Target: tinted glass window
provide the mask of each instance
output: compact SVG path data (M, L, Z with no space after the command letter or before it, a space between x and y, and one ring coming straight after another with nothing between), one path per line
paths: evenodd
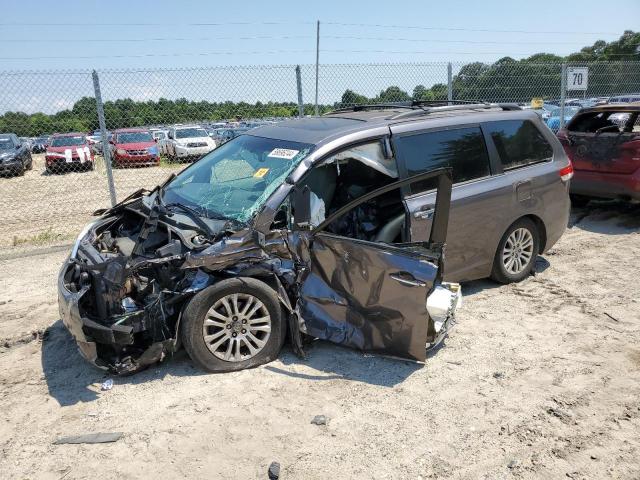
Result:
M482 126L487 129L491 136L498 151L504 170L507 170L543 161L551 158L553 153L552 148L538 129L530 121L512 120L507 121L489 122Z
M488 176L490 172L489 161L483 137L479 127L465 128L425 133L401 137L395 142L399 157L403 161L409 176L443 167L451 167L453 171L453 179L456 183ZM410 189L412 193L416 193L436 188L436 179L431 179L426 181L412 184Z

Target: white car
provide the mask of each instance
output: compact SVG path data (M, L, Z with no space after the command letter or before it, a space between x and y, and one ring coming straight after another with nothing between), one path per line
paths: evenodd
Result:
M168 138L164 146L167 154L170 160L178 160L197 159L208 153L216 148L216 142L210 137L205 129L200 126L194 125L181 125L170 128L168 134Z

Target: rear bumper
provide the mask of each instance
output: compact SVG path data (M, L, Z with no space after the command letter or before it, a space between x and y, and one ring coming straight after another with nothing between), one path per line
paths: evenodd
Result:
M552 211L553 213L544 217L546 240L543 252L544 253L554 246L564 233L567 228L571 211L571 202L565 189L563 192L563 201L554 205ZM564 188L567 188L565 184Z
M640 168L631 174L622 174L595 172L576 170L574 173L574 177L571 182L571 193L581 195L603 198L628 198L640 200Z

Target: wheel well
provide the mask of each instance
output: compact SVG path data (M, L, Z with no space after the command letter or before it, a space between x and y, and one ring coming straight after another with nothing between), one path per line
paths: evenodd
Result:
M544 223L541 218L535 215L531 214L521 218L527 218L534 222L538 230L539 236L539 254L543 253L545 249L547 240L547 235L546 228Z

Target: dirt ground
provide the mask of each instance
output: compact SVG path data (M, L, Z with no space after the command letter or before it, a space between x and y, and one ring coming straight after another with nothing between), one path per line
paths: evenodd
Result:
M456 326L440 349L422 365L370 356L317 341L304 362L285 350L276 362L253 370L212 376L195 369L183 352L156 367L128 378L116 378L112 391L99 390L105 375L81 360L58 317L54 278L67 250L0 260L0 478L70 479L191 478L265 479L270 462L280 462L282 479L368 478L380 479L424 479L439 478L494 479L511 478L640 479L640 218L640 207L612 203L574 211L571 226L558 244L537 263L536 274L518 285L500 286L484 280L463 285L465 301ZM59 436L95 432L124 432L123 438L116 443L96 445L52 445ZM327 415L327 425L310 424L314 415Z
M16 247L22 250L29 250L40 244L65 243L73 240L81 228L90 218L93 211L110 206L109 191L105 167L101 156L96 158L94 171L76 171L58 174L46 174L43 154L33 154L34 169L25 172L24 176L0 176L0 204L3 208L0 218L2 226L0 230L0 251ZM156 167L118 168L113 170L114 182L118 201L141 187L152 188L161 183L173 172L185 168L184 164L163 165Z

